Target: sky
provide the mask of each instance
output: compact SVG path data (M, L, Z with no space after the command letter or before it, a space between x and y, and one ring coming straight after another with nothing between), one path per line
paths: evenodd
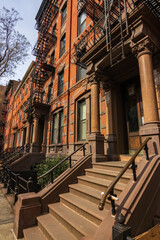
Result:
M18 66L16 70L16 74L14 77L6 78L1 78L0 81L0 85L6 85L6 82L11 79L17 80L19 79L21 80L25 74L30 64L35 58L31 53L34 46L36 42L38 37L38 33L36 29L34 27L36 23L35 18L36 15L41 4L42 0L0 0L0 8L1 10L3 6L9 9L13 8L18 11L23 20L18 22L17 25L16 29L21 33L25 35L32 46L30 51L29 53L29 57L25 62L24 64Z

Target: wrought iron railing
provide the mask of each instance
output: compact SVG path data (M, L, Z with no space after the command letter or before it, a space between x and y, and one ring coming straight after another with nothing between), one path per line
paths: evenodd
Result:
M3 184L4 182L4 188L7 188L7 194L13 194L14 196L14 205L17 200L18 196L18 194L30 192L36 192L39 190L39 186L37 183L37 176L36 172L32 171L13 171L8 167L4 167L5 174L3 179L2 180Z
M9 148L5 150L1 153L1 158L2 164L7 164L8 160L16 154L20 152L21 154L24 150L24 147L23 146L21 147L17 147Z
M146 160L149 160L148 149L147 144L151 139L151 137L148 137L142 144L140 147L126 164L124 167L117 176L113 182L112 182L104 193L99 204L99 210L103 210L105 204L107 199L111 201L112 213L114 215L116 214L115 203L116 200L118 200L116 195L114 193L114 188L115 186L122 176L129 168L131 166L133 173L133 178L135 182L137 180L136 171L137 165L136 167L135 160L136 158L140 152L144 149L146 154Z
M47 176L50 175L50 182L53 183L54 179L54 171L64 163L64 162L69 161L69 168L72 168L72 159L71 159L74 154L81 150L83 151L83 157L85 156L85 152L86 148L84 147L89 143L85 143L77 149L72 153L61 161L48 171L36 179L38 179L38 180L42 179Z

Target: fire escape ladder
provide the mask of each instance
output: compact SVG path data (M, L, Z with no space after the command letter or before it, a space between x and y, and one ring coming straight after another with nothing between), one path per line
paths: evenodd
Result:
M55 43L57 38L55 32L53 33L50 32L51 25L58 12L59 9L57 5L57 1L55 0L48 0L47 4L39 22L37 22L36 27L39 32L39 35L38 40L34 48L32 53L36 56L36 61L33 79L34 89L32 98L32 102L36 102L41 103L41 95L45 81L51 76L55 68L47 64L47 60L46 58L51 48Z

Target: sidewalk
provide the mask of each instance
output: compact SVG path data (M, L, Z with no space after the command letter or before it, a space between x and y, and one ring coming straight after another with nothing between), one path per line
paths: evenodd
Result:
M13 226L14 218L13 211L8 201L2 192L2 185L0 185L0 240L15 240L16 238L14 237L13 230Z

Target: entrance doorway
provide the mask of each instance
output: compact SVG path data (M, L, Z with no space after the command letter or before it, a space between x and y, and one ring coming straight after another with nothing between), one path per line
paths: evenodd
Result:
M39 121L39 130L38 145L38 152L41 152L42 150L43 137L44 125L44 121L45 120L41 119Z
M132 154L131 155L140 147L141 143L141 139L139 133L139 129L144 123L143 111L142 102L141 92L139 79L138 78L136 79L131 80L123 85L123 95L125 111L125 123L127 135L128 149L128 154Z

